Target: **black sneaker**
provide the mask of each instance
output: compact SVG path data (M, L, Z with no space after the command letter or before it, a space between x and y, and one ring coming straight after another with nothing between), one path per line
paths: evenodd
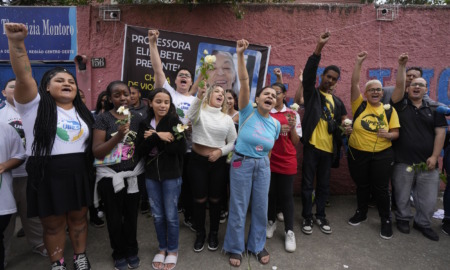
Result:
M367 216L366 214L362 214L359 210L357 210L354 215L354 216L349 219L348 222L349 225L356 226L363 222L367 220Z
M218 232L210 232L208 238L208 250L212 251L216 251L218 249L219 243L218 236Z
M445 235L450 235L450 220L446 219L444 219L442 223L442 227L441 228L443 233L447 234Z
M326 234L331 234L332 232L332 230L327 219L323 218L320 218L316 219L316 222L322 232Z
M405 220L398 220L397 218L396 224L398 231L402 232L400 233L409 234L410 232L410 230L409 221Z
M150 205L149 201L142 200L141 203L140 210L141 214L145 214L150 212Z
M92 215L92 217L90 219L90 223L93 227L97 228L101 228L105 226L105 222L100 218L96 215Z
M220 222L221 224L225 223L228 215L228 212L224 210L222 210L220 214Z
M381 219L381 226L380 233L380 237L387 240L392 238L393 234L391 221L388 219Z
M436 233L435 231L430 228L423 227L419 225L415 222L413 224L413 228L421 232L427 238L433 241L439 241L439 237Z
M196 239L194 245L194 251L196 252L200 252L204 249L204 245L205 239L206 237L204 232L197 232L196 237Z
M301 226L302 232L308 235L312 234L313 228L313 222L312 218L307 218L305 219L304 219Z
M53 262L51 266L52 267L51 270L66 270L66 264L63 262L61 265L60 261L55 261L57 262Z
M191 230L191 231L196 232L196 228L195 230L193 223L191 222L191 218L185 218L183 222L183 224Z
M77 270L90 270L91 268L89 261L85 253L83 253L74 256L74 269Z

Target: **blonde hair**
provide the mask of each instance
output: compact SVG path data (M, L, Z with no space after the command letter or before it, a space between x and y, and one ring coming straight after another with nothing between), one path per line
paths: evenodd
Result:
M222 87L222 86L215 84L213 84L207 88L205 98L204 96L202 103L204 108L207 105L209 105L212 93L214 92L215 88L220 87L223 91L223 95L224 97L221 109L221 112L227 114L228 108L227 102L225 100L225 91Z
M365 87L365 91L367 91L369 86L372 84L378 83L376 84L379 84L382 88L382 84L381 81L377 80L378 79L374 79L372 80L368 80L370 81L366 82Z

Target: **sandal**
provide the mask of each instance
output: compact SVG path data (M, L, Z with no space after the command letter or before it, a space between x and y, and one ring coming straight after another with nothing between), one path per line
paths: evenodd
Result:
M262 263L260 264L265 265L269 263L270 261L270 256L267 250L264 248L262 251L256 254L255 255L259 263ZM269 256L269 260L267 262L263 262L262 259L268 256Z
M167 255L164 262L165 265L172 264L173 264L173 267L169 268L168 269L168 270L172 270L176 267L177 261L177 259L178 255L177 255L169 254L171 255Z
M242 256L241 254L231 253L230 252L229 260L229 264L233 267L240 267L242 260ZM239 260L239 264L233 264L231 261L232 259L237 260Z
M153 260L152 263L152 268L156 270L159 270L164 268L165 257L166 259L165 255L159 253L155 255ZM157 268L154 263L161 263L163 267Z

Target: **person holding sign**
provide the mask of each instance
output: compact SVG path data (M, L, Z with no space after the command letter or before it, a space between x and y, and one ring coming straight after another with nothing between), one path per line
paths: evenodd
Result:
M230 177L230 198L229 217L223 249L230 254L229 262L231 266L237 267L241 266L242 254L246 249L254 255L261 264L268 264L270 259L269 254L265 248L268 204L268 196L270 180L270 169L268 155L279 135L281 126L279 121L269 116L276 103L276 91L270 87L265 87L256 91L256 108L253 108L250 98L249 78L244 59L244 52L250 44L245 40L238 40L236 48L238 59L238 75L240 82L240 88L238 104L240 109L239 132L234 154L231 160ZM245 220L251 198L251 224L246 246L245 243Z
M93 159L91 150L93 117L82 101L77 86L75 78L70 72L60 67L49 70L44 74L39 89L33 77L31 67L24 41L28 33L27 28L24 24L6 23L4 26L8 40L11 64L16 77L14 96L15 105L21 117L24 129L26 141L26 152L29 157L26 168L28 173L27 196L28 217L40 216L44 231L44 242L54 269L65 270L66 266L64 259L64 252L67 227L74 252L74 266L75 270L91 269L89 261L86 255L87 221L87 209L91 202L89 187L89 180L93 175L92 165Z

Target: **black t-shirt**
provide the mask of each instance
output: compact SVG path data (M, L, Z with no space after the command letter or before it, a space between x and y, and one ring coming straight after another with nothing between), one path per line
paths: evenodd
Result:
M399 102L393 105L398 114L400 123L400 135L398 139L393 141L393 145L395 153L395 162L409 164L424 162L432 155L434 146L435 132L435 127L446 127L447 123L444 115L438 113L434 110L424 101L423 101L421 106L418 108L412 104L408 98L404 98Z
M122 150L122 159L120 163L108 166L116 172L133 170L137 164L140 159L135 155L136 149L137 131L138 133L140 122L144 120L141 115L134 112L130 111L131 115L130 130L136 132L136 136L130 137L129 135L124 143ZM119 124L116 123L117 120L109 111L98 115L95 124L93 125L93 129L102 130L106 131L106 136L105 141L108 141L112 137L111 135L118 131Z

